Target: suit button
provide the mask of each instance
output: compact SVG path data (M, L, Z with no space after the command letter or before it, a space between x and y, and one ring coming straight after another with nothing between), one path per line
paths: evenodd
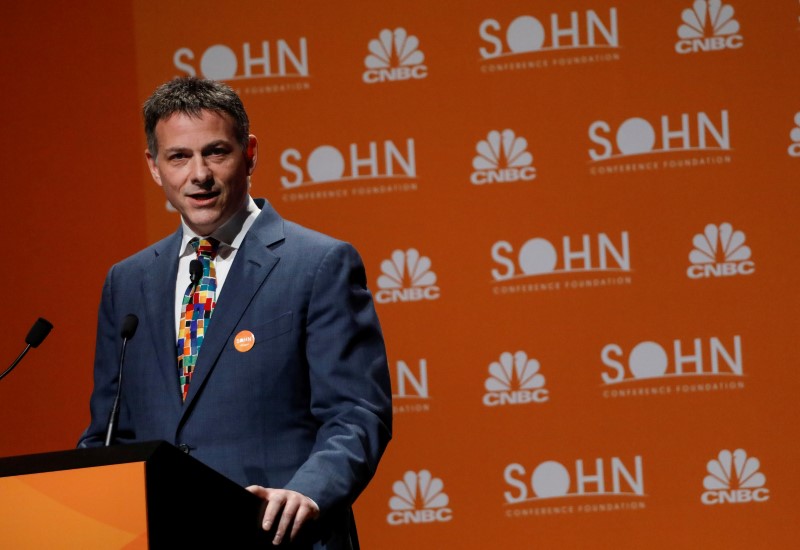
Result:
M178 449L187 454L191 453L190 452L190 447L186 444L180 444L178 447Z

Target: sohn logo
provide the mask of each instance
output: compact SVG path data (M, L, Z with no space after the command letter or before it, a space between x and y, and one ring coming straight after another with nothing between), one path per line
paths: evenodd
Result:
M632 273L629 235L627 231L621 231L618 237L606 233L588 234L555 238L534 237L519 245L503 240L495 242L491 249L491 257L496 265L491 270L494 294L509 294L544 291L624 285L632 284Z
M619 122L615 120L596 120L589 125L588 136L592 144L588 150L590 175L598 175L718 165L730 163L732 150L729 111L722 108L718 114L704 111L665 114L647 119L638 116L627 118Z
M553 13L535 16L526 14L517 16L510 21L488 18L480 23L478 31L482 44L479 48L481 71L486 73L545 68L553 66L567 66L619 60L620 40L617 8L611 7L606 14L590 9L565 13Z
M800 111L794 115L793 123L794 121L794 127L791 129L790 134L791 143L788 148L788 154L793 157L800 157Z
M254 346L255 342L255 337L253 333L247 330L243 330L236 334L234 341L234 346L237 351L242 352L246 352L250 350Z
M631 460L618 457L599 457L593 460L578 459L564 462L549 460L530 468L520 463L510 463L504 469L503 478L508 488L503 494L505 502L505 516L510 517L522 517L534 515L603 512L645 509L645 496L643 458L636 454Z
M198 76L198 72L205 78L228 81L286 77L309 77L308 47L306 38L302 37L294 44L286 40L280 39L271 41L245 42L237 46L222 44L212 45L199 54L187 47L180 48L173 53L174 66L188 76Z
M393 413L415 413L428 412L430 408L430 397L427 359L419 359L415 369L414 363L401 360L396 361L395 368L392 372L394 376L392 381L393 395Z

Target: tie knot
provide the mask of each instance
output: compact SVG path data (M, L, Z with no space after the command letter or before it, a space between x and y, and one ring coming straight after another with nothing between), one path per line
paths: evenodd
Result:
M193 238L190 243L199 257L205 257L214 260L217 254L218 248L220 243L217 239L209 237L210 238Z

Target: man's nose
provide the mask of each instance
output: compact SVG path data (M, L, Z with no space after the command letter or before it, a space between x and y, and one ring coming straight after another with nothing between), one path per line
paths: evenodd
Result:
M193 183L198 184L204 184L212 180L212 175L208 165L207 160L203 155L197 155L192 159L191 168L191 178Z

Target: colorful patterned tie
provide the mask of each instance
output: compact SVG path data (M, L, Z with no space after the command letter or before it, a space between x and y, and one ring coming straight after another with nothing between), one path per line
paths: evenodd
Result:
M203 339L210 325L210 319L215 305L216 289L216 279L214 262L219 244L217 240L212 238L204 239L193 238L190 242L203 266L203 277L197 285L190 283L184 295L182 303L182 314L179 329L177 345L180 388L183 401L186 400L189 385Z

